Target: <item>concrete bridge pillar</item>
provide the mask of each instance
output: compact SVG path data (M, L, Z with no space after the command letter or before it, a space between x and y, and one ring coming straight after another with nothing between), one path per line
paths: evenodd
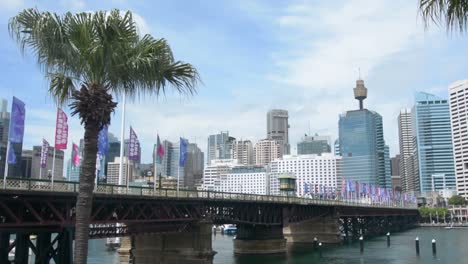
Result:
M134 238L134 248L132 251L135 263L142 264L175 264L179 263L190 264L211 264L215 253L212 249L212 225L204 223L202 224L194 224L186 231L180 233L160 234L148 234L136 235Z
M234 254L263 254L286 253L286 240L283 235L283 230L282 226L270 226L256 225L258 226L241 224L237 226L237 233L236 238L234 241Z
M313 243L315 237L322 243L334 244L341 243L341 234L339 229L340 225L339 218L331 216L327 216L325 217L319 217L309 220L296 223L291 223L283 228L283 232L286 239L288 243Z

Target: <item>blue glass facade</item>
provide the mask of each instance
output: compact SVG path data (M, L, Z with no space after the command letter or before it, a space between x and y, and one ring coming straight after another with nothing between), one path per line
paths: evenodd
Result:
M416 155L416 159L418 171L419 188L422 192L442 190L444 188L456 189L456 182L454 168L454 163L449 106L447 100L428 93L418 92L415 97L415 104L412 111L413 115L412 119Z
M357 181L374 184L384 187L391 186L391 182L387 183L390 178L390 171L387 160L386 149L383 133L382 117L378 113L365 109L361 110L349 111L339 117L339 149L342 156L342 174L344 178Z

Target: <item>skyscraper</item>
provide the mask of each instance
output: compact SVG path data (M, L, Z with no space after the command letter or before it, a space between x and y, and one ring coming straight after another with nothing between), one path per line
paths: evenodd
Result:
M415 104L412 111L413 133L417 156L415 160L418 172L419 186L421 192L436 191L446 189L456 189L452 140L452 136L449 105L447 100L434 95L422 92L418 92L415 97Z
M411 191L415 191L419 189L417 186L419 185L415 176L413 167L414 163L413 158L414 160L413 150L414 146L413 141L412 122L411 119L412 117L410 109L402 109L398 117L398 123L399 145L400 155L399 164L399 168L401 179L401 186L403 191L407 192Z
M249 140L238 140L240 141L235 141L233 145L233 159L237 159L239 164L244 165L250 165L254 163L254 156L253 145L251 141Z
M108 150L106 155L105 158L106 163L105 164L105 173L104 173L107 177L108 171L108 167L107 163L110 162L114 162L114 161L116 157L120 157L120 142L113 134L109 132L108 135ZM80 145L80 149L82 149L81 147Z
M365 109L362 101L367 97L367 91L362 80L357 80L356 84L356 88L354 88L355 98L359 100L359 110L354 110L348 111L339 117L339 141L340 153L342 156L342 174L345 179L355 180L366 183L376 184L382 187L386 187L391 186L391 182L390 171L388 152L385 145L382 118L378 113Z
M281 155L286 154L284 155L290 154L289 133L288 112L287 110L273 109L267 112L267 139L279 141L280 145L281 149L280 148Z
M208 137L207 154L207 164L210 164L211 160L218 159L233 159L233 145L235 141L235 137L230 137L228 131L222 131L218 134L211 135Z
M457 191L457 193L467 199L468 197L468 137L467 125L468 117L466 111L468 104L468 80L464 80L462 81L457 81L449 86L451 124L452 128L452 138L454 151L454 159Z
M200 185L202 182L204 166L204 154L198 146L194 143L189 143L187 149L185 164L183 169L184 173L184 186L190 189L194 189L196 185Z
M254 148L255 158L255 164L258 165L266 165L272 161L278 158L282 157L281 153L281 147L279 142L275 140L265 139L263 139L256 143Z
M313 135L315 136L311 136L305 135L302 139L297 145L297 155L314 154L320 155L323 153L331 153L331 148L329 143L330 141L330 137L326 136L320 136L317 134Z

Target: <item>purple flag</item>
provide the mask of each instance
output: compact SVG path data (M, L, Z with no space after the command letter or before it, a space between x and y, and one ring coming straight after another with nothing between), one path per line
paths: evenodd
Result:
M48 153L49 149L49 144L44 138L43 140L41 152L40 165L42 168L46 168L47 162Z
M10 146L8 153L7 162L10 164L16 164L16 156L14 152L14 150L12 146Z
M184 167L186 158L188 144L188 140L181 137L180 138L179 161L179 165L180 167Z
M134 130L130 126L130 138L128 152L128 159L136 161L139 160L139 149L140 145L138 139L138 138Z
M108 127L106 124L100 131L98 137L98 153L99 153L101 157L106 155L108 150Z
M11 116L9 131L9 141L12 143L18 143L22 142L24 133L25 110L25 104L20 100L15 97L13 97L13 101L12 105Z

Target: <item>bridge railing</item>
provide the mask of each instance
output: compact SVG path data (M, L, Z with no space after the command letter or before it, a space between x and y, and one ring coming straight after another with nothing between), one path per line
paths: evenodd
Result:
M176 189L164 189L141 186L131 186L127 187L123 185L99 184L95 187L95 194L101 194L116 195L135 196L176 198L199 199L220 200L245 201L270 202L309 205L325 205L344 206L363 207L386 208L416 209L417 205L401 201L391 201L375 203L364 202L357 200L323 199L299 197L287 196L263 195L239 193L220 192L201 190L192 190L180 189L178 193ZM79 190L79 183L68 181L54 181L54 185L48 180L14 178L8 178L5 183L0 179L0 186L4 186L4 189L9 190L27 191L50 192L77 193Z

